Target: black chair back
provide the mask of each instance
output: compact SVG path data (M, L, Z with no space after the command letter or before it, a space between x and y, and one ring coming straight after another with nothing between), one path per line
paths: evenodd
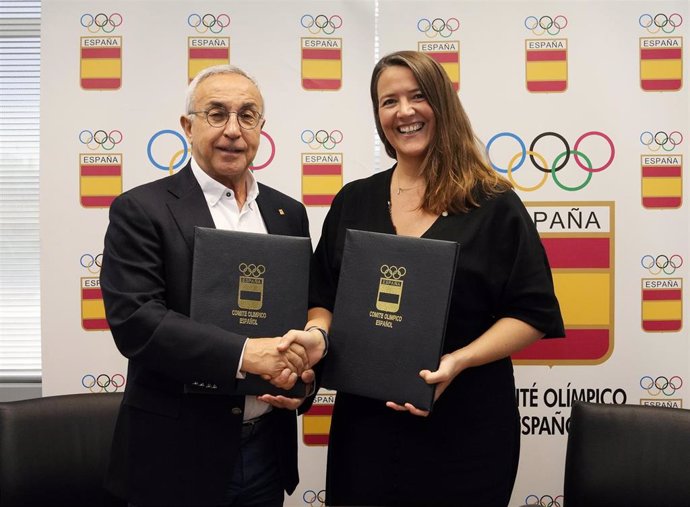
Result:
M0 506L125 506L126 502L114 498L102 487L110 450L115 422L122 397L121 393L66 395L0 403Z
M675 408L629 405L616 405L578 402L572 407L566 457L564 484L564 507L594 507L598 506L615 507L690 507L690 410Z

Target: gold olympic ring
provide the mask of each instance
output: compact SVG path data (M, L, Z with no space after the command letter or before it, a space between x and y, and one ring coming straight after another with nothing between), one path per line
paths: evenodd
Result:
M508 165L507 170L507 174L508 178L515 187L523 191L534 191L542 187L546 182L551 172L543 172L542 179L535 185L531 187L525 187L518 184L513 177L513 167L517 159L521 157L522 153L520 152L513 156ZM527 149L526 153L535 157L540 160L545 168L549 167L544 157L538 153Z
M174 153L172 157L168 166L169 175L173 175L174 173L174 167L177 161L180 157L185 151L185 149L182 149L175 153Z
M264 274L266 270L265 266L252 264L241 263L239 266L239 271L245 276L257 278Z
M380 271L383 276L388 279L399 279L405 276L406 272L406 268L401 266L402 267L397 267L392 265L390 266L384 264L381 266Z

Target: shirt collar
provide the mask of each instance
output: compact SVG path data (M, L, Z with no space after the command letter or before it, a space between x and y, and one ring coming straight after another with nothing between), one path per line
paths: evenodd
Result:
M209 207L215 206L229 189L221 183L209 176L198 164L193 157L191 160L191 169L201 188ZM256 179L253 175L252 171L248 171L247 176L247 197L245 204L254 210L254 204L259 193L259 188Z

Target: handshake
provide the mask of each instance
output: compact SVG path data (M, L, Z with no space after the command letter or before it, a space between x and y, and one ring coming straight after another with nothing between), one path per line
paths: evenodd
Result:
M313 367L325 354L327 347L327 333L314 325L304 331L298 330L291 330L281 337L269 338L255 338L247 341L242 363L241 371L258 375L272 384L283 389L291 389L299 378L308 385L314 381L314 374Z

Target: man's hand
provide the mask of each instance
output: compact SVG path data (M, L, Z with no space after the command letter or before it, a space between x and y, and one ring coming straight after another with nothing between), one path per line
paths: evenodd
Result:
M265 379L277 386L286 389L290 389L304 372L309 369L309 362L307 352L301 344L291 344L279 350L278 346L283 338L253 338L248 340L246 346L240 371L260 375Z
M308 359L309 368L312 368L323 356L326 345L324 337L322 333L316 328L314 328L309 331L293 330L288 331L281 339L277 349L280 351L287 351L291 346L300 345L305 349Z

